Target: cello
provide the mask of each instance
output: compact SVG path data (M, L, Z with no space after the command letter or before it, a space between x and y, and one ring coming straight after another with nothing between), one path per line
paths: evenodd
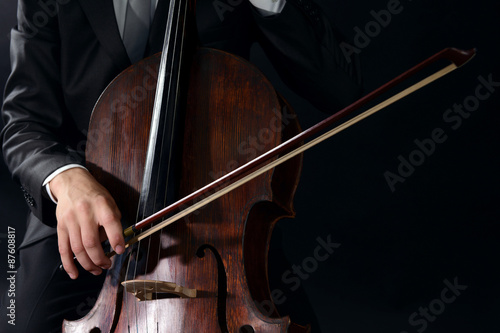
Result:
M89 170L113 195L122 211L125 224L141 221L125 231L130 238L126 254L115 256L96 306L81 320L64 323L63 332L305 332L308 328L293 324L288 317L280 318L274 308L272 314L264 314L256 305L271 298L267 280L267 251L273 226L280 217L294 216L292 202L300 171L301 153L309 144L293 152L306 138L323 130L339 119L424 67L418 66L322 123L282 144L288 138L299 132L299 125L294 121L286 128L281 127L281 112L289 108L257 70L238 58L220 51L197 48L192 37L194 4L186 0L171 1L164 51L131 67L115 79L101 97L95 107L89 130L105 132L98 145L88 144L86 156ZM445 57L452 58L455 68L470 59L472 52L447 51L435 56L430 63ZM230 181L244 180L245 184L230 192L215 200L212 193ZM124 91L135 94L140 102L131 110L115 97ZM258 152L245 150L245 144L259 137L260 158L252 159ZM349 125L380 109L389 102L349 121ZM255 171L263 160L273 162L262 171ZM148 89L152 76L158 82L154 89ZM448 67L425 84L452 70ZM151 228L150 220L167 219ZM189 198L169 205L177 196ZM147 228L147 232L137 236L131 234ZM398 95L390 103L411 91L405 90L404 94ZM286 166L274 163L286 160ZM186 208L187 202L196 204Z
M226 173L252 159L257 152L246 152L245 144L257 137L261 153L277 146L286 138L299 131L298 123L291 120L288 126L282 127L281 114L283 107L291 110L257 69L238 57L217 50L197 48L194 32L194 1L179 0L170 2L163 52L140 62L125 71L112 81L95 106L89 127L89 133L101 133L99 143L88 142L86 152L87 167L97 180L107 188L121 209L123 224L130 225L154 213L172 201L208 184L218 175ZM289 318L280 318L277 313L263 314L256 304L271 298L267 282L267 253L272 227L279 218L293 215L292 199L297 186L301 158L297 157L289 163L266 174L175 224L128 248L125 254L114 257L96 305L83 319L62 324L65 332L307 332L307 328L291 323ZM137 103L132 110L119 97L124 91L136 97Z

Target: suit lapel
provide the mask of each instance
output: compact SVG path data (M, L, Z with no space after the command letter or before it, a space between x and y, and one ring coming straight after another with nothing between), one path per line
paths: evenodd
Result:
M117 24L112 0L79 0L80 4L84 11L98 39L102 46L116 63L120 69L124 69L131 65L128 55L121 38Z
M145 55L149 56L162 51L163 47L164 40L166 28L166 24L168 15L168 11L170 2L169 0L158 0L157 6L148 38L148 42Z

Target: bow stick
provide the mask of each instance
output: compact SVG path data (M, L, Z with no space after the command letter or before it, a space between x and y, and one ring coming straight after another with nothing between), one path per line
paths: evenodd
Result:
M475 48L467 51L452 48L448 48L439 52L402 74L373 91L352 104L317 124L233 171L163 209L128 228L124 232L124 237L130 237L146 227L183 207L191 205L147 230L129 239L126 244L127 247L149 236L159 230L171 224L260 175L323 141L425 86L467 63L475 54ZM439 60L447 60L452 63L378 104L303 145L303 142L324 131L341 119L349 115L377 97ZM206 196L205 198L195 203L195 200ZM116 253L112 252L107 255L112 256ZM211 191L216 191L208 195Z

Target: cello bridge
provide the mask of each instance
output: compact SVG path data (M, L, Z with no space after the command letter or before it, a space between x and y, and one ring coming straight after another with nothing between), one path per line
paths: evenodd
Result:
M120 283L124 286L126 291L133 294L139 301L153 300L153 293L156 296L159 294L170 295L174 295L178 296L182 298L196 298L196 289L185 288L176 284L171 282L167 282L150 280L130 280ZM158 297L155 297L156 300Z

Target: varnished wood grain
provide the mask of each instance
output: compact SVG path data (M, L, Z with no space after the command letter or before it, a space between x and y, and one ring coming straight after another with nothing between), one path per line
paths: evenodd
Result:
M212 203L207 207L151 237L150 242L142 245L140 251L149 248L159 252L144 254L159 260L149 260L145 272L138 279L172 282L187 288L196 289L198 296L194 299L167 297L139 303L132 294L124 294L118 283L124 278L124 255L114 259L115 268L109 271L102 293L94 309L80 321L66 323L65 332L90 332L97 327L102 332L129 332L130 327L135 332L220 332L226 329L230 332L240 332L243 327L251 327L257 332L306 332L305 328L291 324L289 318L261 312L256 303L271 299L267 276L267 254L270 236L275 222L281 217L294 215L292 201L300 170L300 157L263 175ZM280 114L283 104L259 71L237 57L215 50L201 49L194 58L187 100L181 183L181 194L186 194L207 184L220 175L279 144L288 131L298 131L298 125L294 122L285 130L273 130L269 124L282 122ZM114 105L115 112L110 115L103 110L94 112L92 131L102 131L98 141L90 142L94 152L87 156L89 169L115 196L126 221L133 220L141 186L144 162L140 157L145 155L154 89L149 91L133 110L127 107L131 100L123 99L121 91L132 91L144 83L144 78L132 71L126 71L112 83L113 92L102 96L98 105ZM143 74L155 67L159 60L158 55L139 64ZM104 127L110 116L113 120L111 128Z

